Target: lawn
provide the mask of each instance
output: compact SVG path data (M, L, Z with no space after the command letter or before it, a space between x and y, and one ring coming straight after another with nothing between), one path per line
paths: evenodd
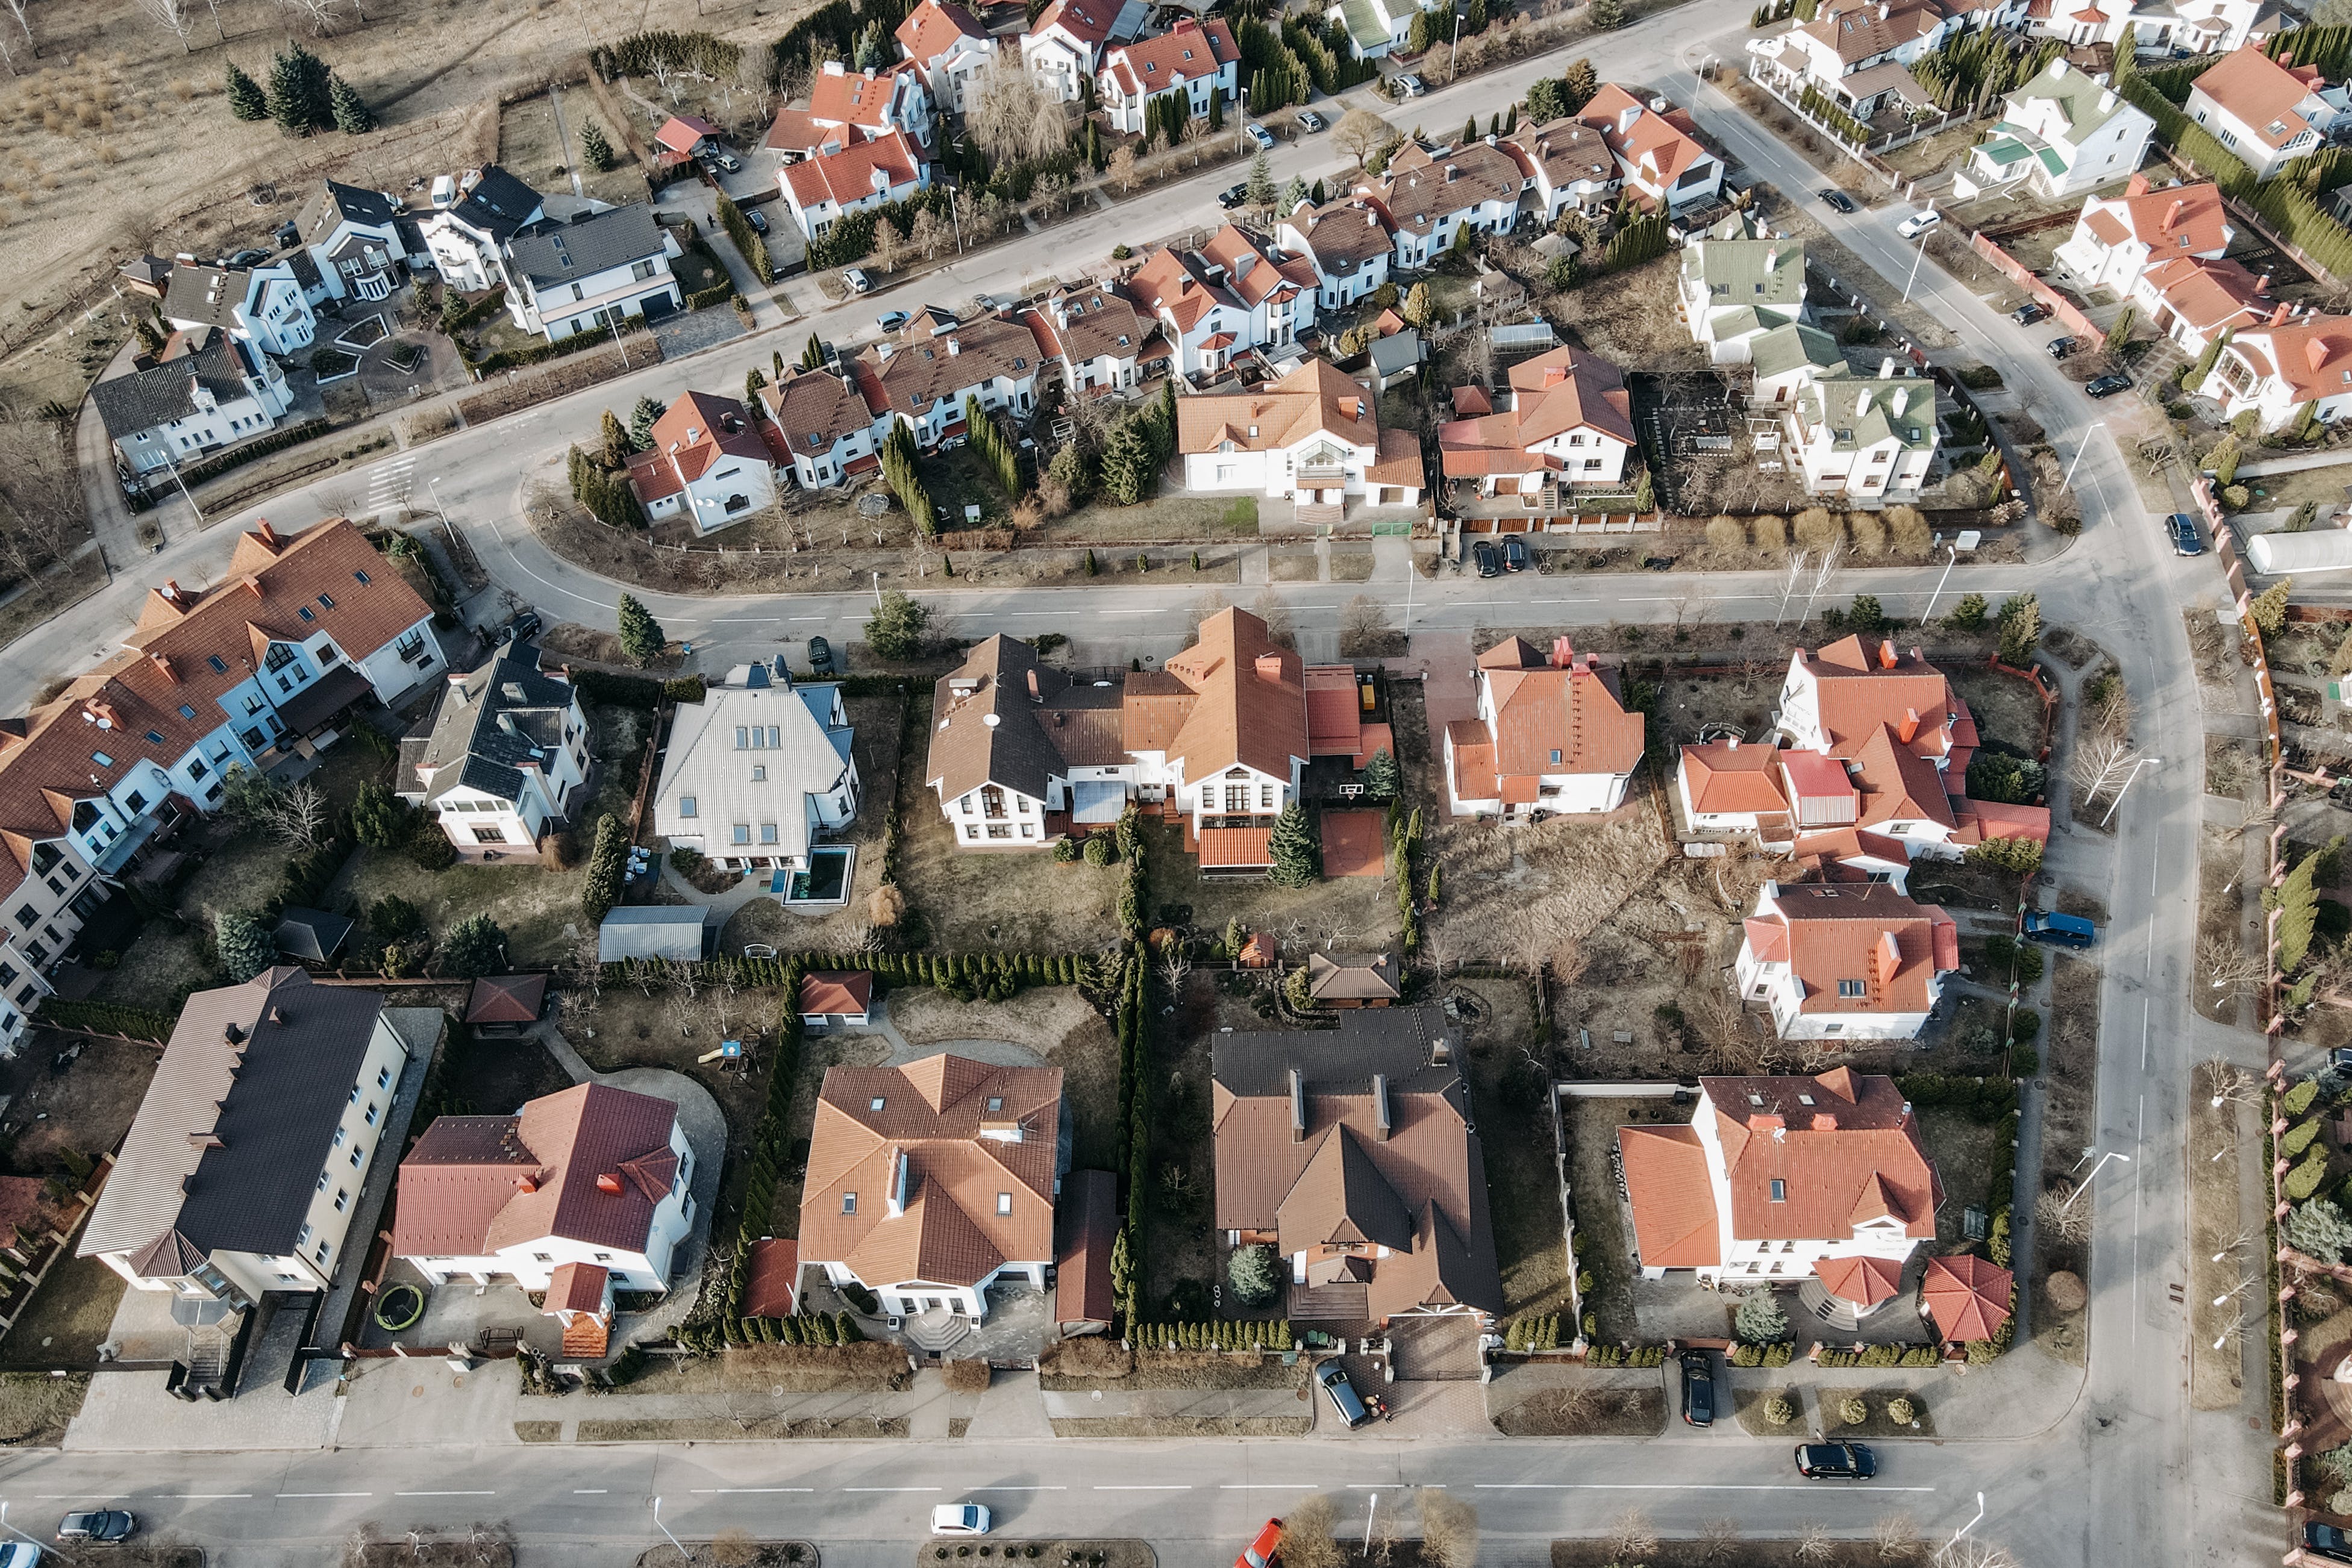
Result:
M1922 1140L1950 1199L1938 1213L1937 1241L1949 1244L1964 1240L1964 1213L1968 1207L1983 1206L1990 1174L1995 1126L1974 1120L1954 1106L1927 1105L1916 1109Z
M459 1048L453 1031L447 1062L452 1100L469 1107L469 1113L501 1115L520 1109L526 1102L572 1087L572 1079L541 1040L528 1037L476 1038ZM403 999L415 1006L419 1000L413 996Z
M1613 1343L1638 1336L1639 1330L1632 1293L1633 1239L1627 1232L1611 1167L1618 1125L1631 1119L1632 1109L1651 1111L1662 1120L1674 1117L1664 1099L1647 1101L1572 1097L1563 1101L1563 1112L1569 1115L1571 1196L1576 1217L1579 1268L1594 1275L1594 1289L1585 1294L1585 1309L1597 1314L1597 1338Z
M89 1388L89 1379L86 1373L56 1377L44 1374L0 1373L0 1444L17 1448L50 1447L60 1441L70 1420L79 1413Z
M1118 1047L1109 1024L1075 987L1040 987L1024 990L1003 1003L961 1002L931 988L901 988L890 993L890 1021L916 1046L964 1040L1001 1040L1032 1049L1064 1071L1064 1106L1073 1130L1073 1168L1114 1169L1118 1108Z
M1040 543L1068 546L1136 542L1210 542L1255 538L1258 531L1258 500L1252 496L1231 497L1171 491L1133 506L1119 507L1098 498L1038 530Z
M1466 1055L1489 1192L1490 1222L1504 1284L1504 1316L1569 1312L1566 1255L1552 1148L1552 1133L1542 1076L1532 1070L1520 1051L1536 1039L1528 987L1514 980L1458 981L1456 988L1473 993L1483 1006L1483 1015L1466 1034Z
M95 1258L64 1258L55 1264L17 1321L0 1340L0 1366L37 1367L94 1364L99 1345L106 1341L115 1313L127 1285L121 1275ZM0 1414L0 1425L9 1418Z

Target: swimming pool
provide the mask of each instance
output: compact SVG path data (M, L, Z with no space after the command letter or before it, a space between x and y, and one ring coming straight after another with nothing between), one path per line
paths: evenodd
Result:
M811 849L808 871L790 873L780 871L772 883L771 892L780 892L786 904L837 904L846 901L856 852L848 846L824 846Z

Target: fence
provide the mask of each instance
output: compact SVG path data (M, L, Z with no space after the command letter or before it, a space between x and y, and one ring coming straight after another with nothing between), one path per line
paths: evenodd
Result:
M1980 231L1971 233L1969 246L1981 257L2025 290L2031 298L2049 310L2053 319L2072 333L2095 343L2104 341L2106 333L2066 297L2041 279L2031 270Z
M1783 81L1751 70L1747 78L1801 121L1825 137L1841 152L1856 162L1893 191L1907 183L1905 176L1877 156L1941 131L1956 122L1964 123L1977 117L1973 112L1944 110L1932 120L1911 122L1903 129L1866 139L1859 147L1804 108L1800 99L1790 95Z

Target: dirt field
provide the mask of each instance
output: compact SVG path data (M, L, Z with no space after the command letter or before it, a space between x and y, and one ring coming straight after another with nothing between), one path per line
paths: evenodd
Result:
M58 1261L0 1344L0 1365L39 1368L95 1363L99 1345L106 1340L127 1284L121 1276L97 1259L68 1257ZM5 1410L8 1380L0 1380L0 1410Z
M13 1175L52 1176L65 1170L61 1154L68 1148L90 1156L113 1148L127 1131L160 1056L160 1048L106 1040L86 1040L79 1056L60 1071L53 1059L71 1043L68 1037L44 1032L0 1067L0 1093L7 1096L5 1117L0 1117L0 1167Z
M2195 1275L2191 1284L2200 1325L2215 1329L2211 1337L2200 1332L2192 1335L2191 1404L2201 1410L2235 1408L2242 1398L2243 1356L2235 1339L2217 1347L2222 1326L2238 1319L2236 1302L2219 1310L2208 1304L2241 1286L2249 1270L2261 1264L2260 1237L2249 1237L2242 1220L2239 1139L2242 1119L2236 1105L2212 1106L2211 1083L2200 1067L2189 1095L2190 1145L2189 1151L2190 1247Z
M1704 370L1708 362L1706 350L1695 342L1678 319L1677 287L1679 257L1671 253L1631 271L1607 276L1556 297L1553 319L1584 347L1630 371Z
M1538 1043L1529 988L1523 981L1479 978L1454 981L1452 989L1475 998L1481 1016L1465 1029L1466 1055L1486 1170L1492 1229L1503 1279L1505 1316L1568 1311L1569 1286L1561 1214L1555 1186L1551 1127L1542 1077L1532 1069L1526 1052Z
M2042 1042L2044 1100L2039 1188L2045 1190L2078 1162L2080 1152L2096 1139L2095 1071L2101 969L2090 960L2053 952L2050 1014ZM2084 1364L2088 1318L2082 1312L2061 1312L2050 1302L2044 1287L2051 1272L2063 1270L2087 1279L2087 1247L2050 1236L2044 1228L2037 1230L2037 1247L2032 1261L2033 1338L2044 1350L2076 1365Z
M549 98L544 95L507 104L500 111L499 130L499 162L509 172L545 193L569 192L571 169L577 167L587 196L618 205L646 199L646 183L639 170L626 162L618 129L606 124L591 94L583 89L565 94L564 122L572 138L569 152L559 143L555 112ZM601 173L593 170L578 149L582 128L590 122L598 126L625 160L620 167Z
M1947 665L1947 678L1975 716L1983 740L2000 743L2030 757L2038 752L2043 727L2042 700L2026 680L1981 665L1954 664Z

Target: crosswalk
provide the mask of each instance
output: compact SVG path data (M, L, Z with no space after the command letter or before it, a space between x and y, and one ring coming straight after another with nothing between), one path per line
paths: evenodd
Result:
M367 507L371 515L406 503L411 494L415 459L413 454L392 457L368 469Z

